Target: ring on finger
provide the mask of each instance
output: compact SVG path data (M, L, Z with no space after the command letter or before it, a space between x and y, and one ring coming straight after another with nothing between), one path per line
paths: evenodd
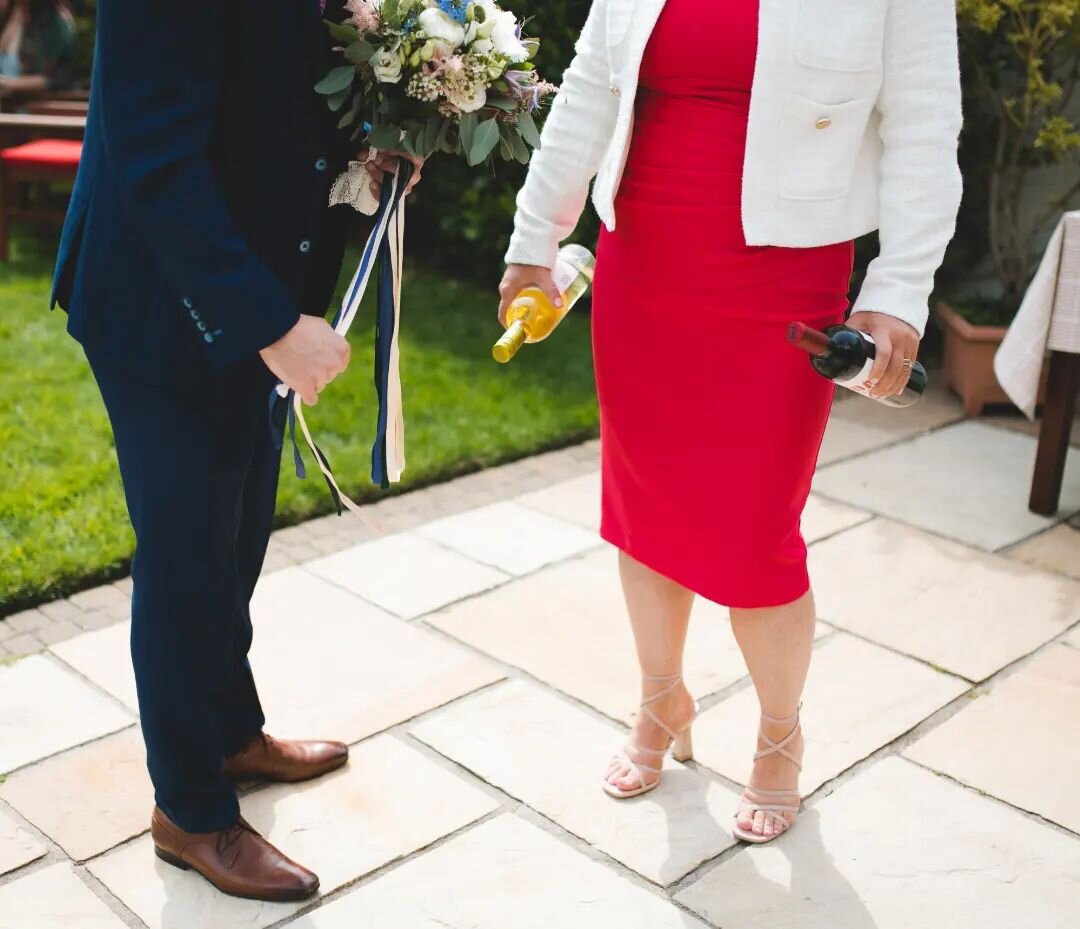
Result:
M911 369L914 364L914 359L905 358L902 362L902 366L906 369Z

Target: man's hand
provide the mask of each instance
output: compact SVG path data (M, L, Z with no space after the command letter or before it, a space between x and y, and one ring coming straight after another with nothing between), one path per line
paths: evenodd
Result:
M381 150L363 149L358 155L357 160L364 165L371 178L371 191L377 199L380 195L382 184L386 174L394 174L399 158L413 163L414 170L404 194L408 195L420 181L422 169L425 163L425 158L410 155L402 151L394 150Z
M528 287L536 287L545 293L556 307L562 307L562 296L555 283L550 269L540 266L517 264L509 264L499 286L500 302L498 314L500 325L507 326L506 314L512 301L520 292Z
M870 397L881 398L902 393L909 379L912 365L917 357L920 340L918 333L911 325L895 317L875 312L861 311L851 315L848 321L850 327L869 334L874 340L876 348L875 359L869 378L871 384Z
M348 367L350 356L350 345L321 317L302 315L294 327L280 339L259 353L267 367L287 386L296 392L306 405L316 405L320 391Z

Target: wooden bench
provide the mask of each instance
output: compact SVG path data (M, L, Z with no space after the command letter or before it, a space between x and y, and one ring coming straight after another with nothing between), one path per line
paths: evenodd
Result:
M36 139L49 138L82 140L85 134L86 116L68 116L0 113L0 149L16 146Z

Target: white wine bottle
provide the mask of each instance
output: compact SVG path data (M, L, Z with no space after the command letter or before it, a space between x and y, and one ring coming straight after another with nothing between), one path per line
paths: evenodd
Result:
M550 335L577 301L584 295L593 279L595 260L589 250L580 245L568 245L559 250L552 273L555 284L562 296L562 307L557 307L539 287L527 287L515 297L507 312L507 330L492 349L493 358L504 365L515 356L523 344L542 341Z

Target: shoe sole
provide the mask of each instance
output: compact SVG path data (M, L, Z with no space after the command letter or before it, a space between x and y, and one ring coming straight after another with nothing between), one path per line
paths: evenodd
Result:
M314 889L308 892L284 892L260 894L246 894L226 889L216 883L200 870L160 847L154 845L155 855L165 863L182 871L195 871L205 880L222 893L234 897L269 902L296 902L308 899L316 895L319 889L319 883L315 885Z
M349 757L345 757L316 770L311 773L295 777L269 777L253 773L238 773L226 772L227 779L234 782L283 783L302 783L319 778L343 767L348 763Z

